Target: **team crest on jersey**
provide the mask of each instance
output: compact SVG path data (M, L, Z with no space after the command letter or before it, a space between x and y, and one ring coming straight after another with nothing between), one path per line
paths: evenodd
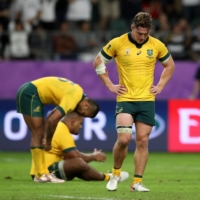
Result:
M147 49L147 54L148 54L147 58L151 58L149 59L153 58L153 50L151 49Z
M125 56L130 56L130 49L126 49L125 52Z

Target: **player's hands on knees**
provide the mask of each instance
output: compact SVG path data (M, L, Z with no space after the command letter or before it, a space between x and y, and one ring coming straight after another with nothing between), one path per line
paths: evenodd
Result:
M161 93L162 89L158 86L156 86L152 85L150 89L150 93L156 96L156 95Z
M127 93L127 88L123 85L111 85L109 88L110 92L114 93L120 96Z
M106 156L102 151L103 150L100 150L94 149L93 156L94 154L94 160L100 162L104 162L105 161L107 157Z
M44 146L43 150L48 151L52 150L51 149L51 142L50 144L46 142L46 138L43 138L42 141L42 145Z
M51 148L51 144L45 144L43 150L48 151L50 151L52 147Z

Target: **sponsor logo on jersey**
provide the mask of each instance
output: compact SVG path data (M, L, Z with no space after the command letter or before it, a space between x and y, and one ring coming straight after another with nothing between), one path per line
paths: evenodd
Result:
M125 56L130 56L130 49L126 49L125 52Z
M138 50L137 55L139 55L143 52L141 51L139 51Z

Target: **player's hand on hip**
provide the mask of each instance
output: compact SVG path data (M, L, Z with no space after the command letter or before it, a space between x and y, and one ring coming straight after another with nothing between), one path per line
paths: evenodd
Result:
M116 94L120 96L127 93L127 88L123 85L111 85L113 86L108 89L111 91L111 92Z
M105 161L107 157L106 156L102 151L103 150L100 150L94 149L93 156L94 154L95 161L102 162L104 162Z
M162 89L160 87L152 85L150 89L150 93L156 96L156 95L161 93Z

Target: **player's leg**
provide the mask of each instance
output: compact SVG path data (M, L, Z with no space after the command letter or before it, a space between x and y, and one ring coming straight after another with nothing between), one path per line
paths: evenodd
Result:
M82 179L86 181L109 181L112 176L112 174L108 173L103 173L96 170L86 163L83 159L79 158L72 158L74 159L66 160L62 160L53 164L48 168L50 172L53 172L54 171L57 178L65 180L72 180L76 177ZM129 176L128 172L122 172L120 182L125 181Z
M132 128L133 120L131 115L127 113L121 113L116 116L116 119L117 131L118 135L117 140L114 146L113 150L114 164L114 168L118 169L121 168L123 162L127 154L128 146L129 143L132 137Z
M118 137L113 149L114 165L112 171L113 176L111 180L107 183L106 188L110 191L115 191L117 188L118 183L120 179L121 169L123 162L127 154L128 149L128 145L131 140L132 136L132 129L133 119L131 114L125 113L118 113L116 117L116 122Z
M104 174L104 173L99 172L86 163L83 159L79 158L73 158L75 159L65 160L64 162L63 169L64 167L65 174L67 178L67 180L71 180L75 177L77 177L84 180L89 181L94 180L98 181L109 180L109 176Z
M138 113L135 119L136 137L135 135L136 148L134 156L134 163L135 167L133 180L131 188L131 191L142 191L146 192L150 190L146 188L142 184L143 175L144 173L148 158L148 146L149 136L152 130L152 128L155 124L155 106L154 102L141 102L139 107L141 108Z
M25 122L27 125L31 132L31 139L30 148L32 156L32 167L31 174L34 174L36 178L35 180L36 180L42 176L41 181L38 179L38 182L43 182L47 181L49 179L44 177L47 177L42 175L47 174L49 174L49 172L45 165L44 154L43 150L42 141L44 133L44 121L42 117L31 117L27 115L23 115ZM33 168L34 170L36 172L33 172ZM42 181L43 180L45 181Z
M18 91L16 100L17 104L17 112L23 114L24 120L31 132L31 148L30 146L32 157L32 165L31 172L32 174L34 169L36 178L42 177L44 173L45 174L48 173L48 169L46 167L44 163L44 157L42 147L42 140L44 132L43 107L42 101L41 103L37 90L37 89L32 83L28 82L21 86ZM47 177L45 176L43 177L44 181L47 181Z
M98 171L94 169L90 166L81 158L73 158L69 160L62 160L53 164L48 168L50 172L56 171L55 172L56 176L64 180L72 180L76 177L80 178L81 179L89 181L89 180L93 180L102 181L108 179L109 181L109 176Z
M138 121L135 122L136 128L136 135L135 140L136 144L136 148L134 156L134 163L135 167L133 180L131 190L134 191L148 191L150 190L146 188L141 185L144 171L147 163L148 157L148 141L149 135L152 129L152 126L148 125ZM137 186L141 188L136 188ZM137 185L138 184L140 185Z

